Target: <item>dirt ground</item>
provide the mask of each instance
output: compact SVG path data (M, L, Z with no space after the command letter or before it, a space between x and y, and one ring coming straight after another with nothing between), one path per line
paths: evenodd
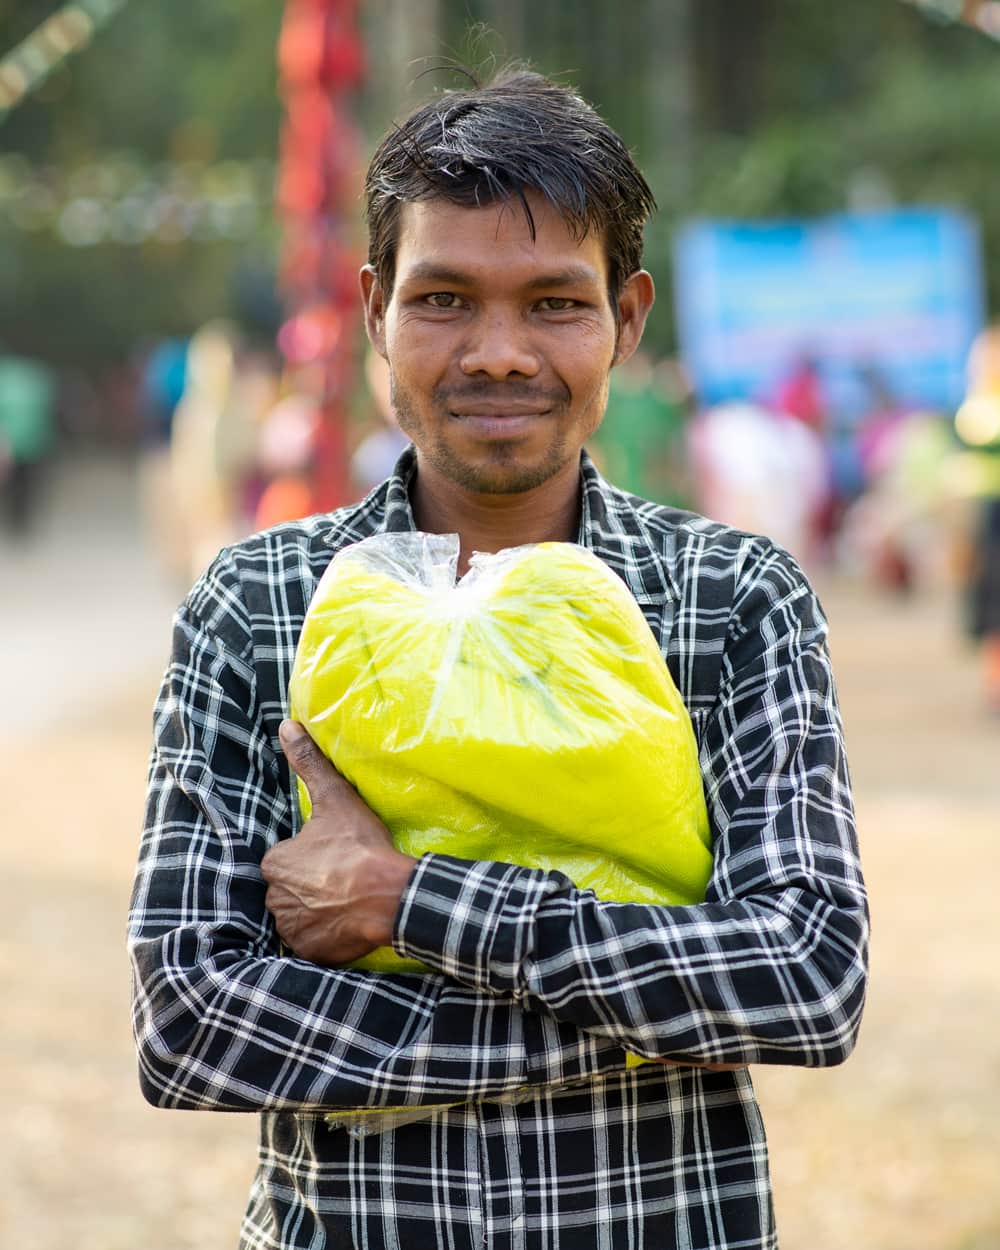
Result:
M824 589L857 801L863 858L873 907L872 977L859 1047L847 1065L829 1072L759 1069L755 1078L770 1138L778 1218L784 1250L999 1250L1000 1241L1000 976L997 969L996 886L1000 873L1000 725L981 712L974 656L963 650L951 603L941 598L898 604L842 584Z
M1000 725L979 710L973 657L963 649L947 595L892 602L848 583L820 583L832 630L874 915L873 976L860 1047L847 1066L828 1072L762 1070L756 1077L769 1134L783 1250L998 1250L1000 1244L1000 991L995 897L1000 868ZM105 700L61 715L57 726L15 728L6 737L0 765L4 797L3 891L6 919L0 939L0 1101L7 1109L0 1148L0 1245L13 1250L214 1250L233 1246L255 1154L253 1117L158 1112L144 1105L137 1090L128 1018L128 986L123 931L141 804L151 699L159 665L147 664L122 689L107 681Z

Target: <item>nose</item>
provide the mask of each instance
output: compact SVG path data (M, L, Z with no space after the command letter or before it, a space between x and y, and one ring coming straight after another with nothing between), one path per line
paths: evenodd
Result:
M530 340L530 333L522 318L513 311L494 310L480 314L471 325L469 336L463 346L459 363L463 373L470 376L480 374L495 380L504 380L513 375L533 377L539 373L540 360Z

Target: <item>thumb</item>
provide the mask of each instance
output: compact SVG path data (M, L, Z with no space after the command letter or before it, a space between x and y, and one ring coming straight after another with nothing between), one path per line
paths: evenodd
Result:
M294 720L284 719L279 726L279 738L285 755L291 767L307 788L313 809L318 809L325 800L350 787L331 762L325 757L304 727Z

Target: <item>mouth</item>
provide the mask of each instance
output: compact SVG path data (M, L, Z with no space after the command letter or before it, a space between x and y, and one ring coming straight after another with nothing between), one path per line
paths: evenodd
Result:
M451 417L462 424L465 428L481 437L488 438L506 438L515 437L530 432L540 420L546 417L552 409L545 408L529 408L516 405L495 408L487 406L473 410L450 411Z

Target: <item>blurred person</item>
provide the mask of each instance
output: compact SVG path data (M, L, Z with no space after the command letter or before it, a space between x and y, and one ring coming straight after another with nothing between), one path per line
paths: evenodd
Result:
M275 398L276 379L273 367L267 355L245 348L236 329L222 320L206 322L193 336L188 347L185 390L173 417L171 444L171 472L178 512L178 530L182 539L189 581L206 567L221 548L253 530L253 519L248 513L248 483L254 469L261 420Z
M801 422L821 437L825 435L826 419L826 405L822 377L817 359L807 353L799 356L785 375L780 379L769 407Z
M201 327L192 337L188 348L185 389L173 416L171 444L171 474L178 511L178 530L183 546L188 581L204 568L220 548L236 537L232 523L232 507L218 475L215 456L215 435L221 412L229 401L235 364L235 337L232 328L224 322L212 321Z
M301 519L315 511L315 496L307 476L299 473L282 473L268 482L261 492L256 504L254 519L254 529L263 529L289 521Z
M186 386L189 341L185 338L166 338L155 344L149 351L141 367L140 386L140 434L143 442L155 447L169 447L175 411L183 396Z
M275 351L256 342L238 342L235 360L235 366L229 400L222 410L215 437L216 470L227 483L234 521L241 535L257 528L256 515L262 490L260 449L269 415L280 401L285 383L279 358Z
M984 693L987 705L993 713L1000 715L1000 324L982 332L973 344L968 361L967 396L956 416L956 432L966 448L967 491L979 500L979 514L974 537L968 589L968 626L971 635L981 646Z
M368 168L369 263L360 274L369 339L388 364L399 427L413 439L386 481L362 503L279 527L223 551L177 612L174 650L158 702L146 824L130 914L135 1024L143 1094L157 1107L261 1112L261 1147L240 1244L258 1250L312 1246L683 1246L688 1250L773 1250L776 1244L765 1138L747 1064L839 1064L856 1039L866 984L867 914L841 729L821 608L794 560L768 540L623 493L602 478L583 448L604 417L611 371L637 348L655 291L640 259L652 194L623 142L575 92L521 69L440 95L389 132ZM289 673L307 605L333 555L369 534L458 533L460 576L474 553L552 540L588 546L635 594L693 718L712 825L715 867L704 902L688 907L604 903L560 873L428 854L415 861L396 850L379 818L285 713ZM432 1116L367 1136L328 1128L324 1111L399 1106L436 1107ZM434 969L425 977L345 967L368 950L386 944ZM295 773L311 793L314 816L298 829Z
M866 459L866 489L846 510L837 539L838 561L845 567L868 576L881 588L901 595L920 587L935 588L952 581L957 522L944 470L956 451L948 420L936 413L912 412L884 425L872 441Z
M858 366L857 372L866 400L854 434L862 491L886 470L899 453L900 440L906 438L902 428L914 410L899 399L882 370L871 361Z
M807 565L819 562L823 552L823 520L826 515L830 493L828 463L821 439L806 423L750 402L733 401L714 406L697 414L690 426L689 439L697 505L706 515L739 529L767 535Z
M810 545L816 554L828 557L834 546L843 513L853 490L845 487L843 471L843 437L829 403L820 358L811 352L802 352L794 360L789 370L779 380L772 395L765 405L769 410L802 423L816 438L826 460L825 488L809 523L811 532Z
M323 416L319 401L306 391L293 391L282 396L266 413L261 424L257 449L256 465L261 484L254 511L254 528L261 529L286 521L297 520L315 511L315 497L311 479L311 467L315 457Z
M37 514L45 463L52 451L56 437L55 418L56 385L52 372L40 362L0 350L0 500L3 517L10 532L21 538L31 529Z
M389 476L403 450L408 446L410 441L398 426L391 402L391 383L388 364L372 347L366 352L364 370L368 391L372 399L377 423L376 428L369 430L357 445L351 459L351 476L354 487L363 497Z
M139 454L139 489L142 514L155 551L163 567L174 581L188 580L190 570L174 479L171 452L174 414L184 394L187 376L188 339L166 338L150 349L141 365L139 392L140 447Z

